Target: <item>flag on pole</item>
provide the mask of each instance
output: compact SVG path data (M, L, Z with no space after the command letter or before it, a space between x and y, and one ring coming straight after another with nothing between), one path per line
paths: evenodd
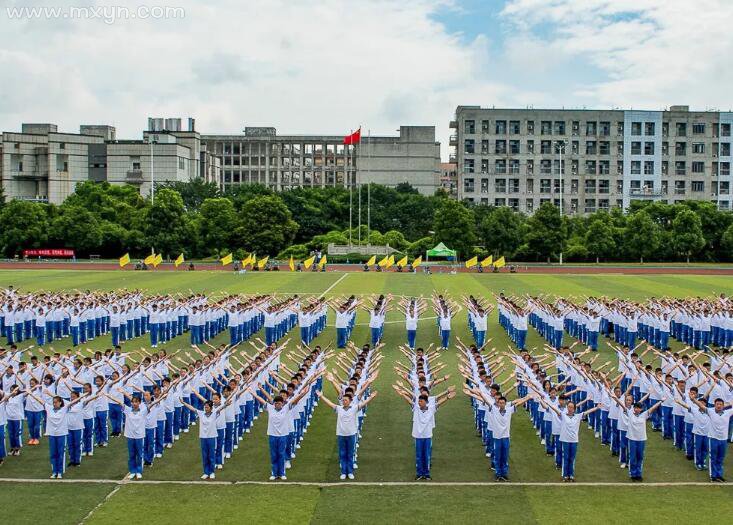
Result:
M378 266L383 267L384 267L388 264L389 258L390 257L386 255L378 262Z
M385 269L387 269L391 267L395 263L394 256L392 255L390 255L385 266Z
M265 257L260 259L257 264L258 268L261 270L265 267L269 259L269 255Z
M121 268L129 264L130 262L130 258L129 253L126 253L126 254L119 258L119 264Z
M243 268L249 265L250 263L251 254L248 254L246 258L241 261L241 264Z
M323 255L318 264L320 270L321 269L327 264L327 259L326 255Z
M467 268L471 268L477 265L478 261L477 256L475 256L465 262L465 267Z
M402 268L404 268L408 263L408 258L409 257L405 256L397 262L396 265Z
M224 266L231 264L233 260L233 254L231 253L227 255L220 260L221 264Z
M155 254L151 254L145 258L143 262L147 265L152 265L154 262L156 258L156 256Z
M422 256L419 256L415 259L414 259L412 264L413 268L416 268L420 266L422 262Z
M358 130L344 137L343 142L344 145L352 145L360 143L361 133L361 128L358 129Z
M484 268L492 265L493 261L493 257L494 256L490 255L488 257L481 261L481 267Z
M505 266L505 260L504 256L502 256L494 262L494 267L496 268L500 268Z
M372 266L376 264L376 255L374 255L366 262L367 266Z
M154 268L158 268L156 267L161 264L163 259L161 254L157 254L154 259L153 264Z
M289 262L289 265L290 271L295 271L295 264L293 256L291 255Z
M183 264L184 260L184 256L182 252L174 262L174 264L176 268Z
M310 269L313 264L315 260L315 256L311 256L311 257L303 261L304 266L306 269Z

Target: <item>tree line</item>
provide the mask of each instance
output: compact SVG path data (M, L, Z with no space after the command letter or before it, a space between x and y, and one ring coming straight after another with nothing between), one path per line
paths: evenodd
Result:
M657 202L634 202L626 212L617 208L584 216L562 216L552 203L543 204L529 217L506 207L474 205L453 200L442 191L426 197L406 183L393 188L372 184L370 190L370 228L367 224L367 200L365 188L361 191L362 225L359 229L357 193L344 188L303 188L278 193L260 185L243 185L220 191L216 185L198 180L156 186L154 200L141 196L136 187L84 182L60 205L14 200L4 202L0 193L0 250L5 257L15 257L28 248L73 248L80 258L93 254L112 259L129 252L134 259L154 251L175 259L180 252L188 259L215 258L232 251L237 258L252 252L265 256L300 259L330 243L388 245L415 258L441 241L458 252L460 259L487 255L504 256L511 261L557 261L561 253L565 261L592 262L645 261L673 262L678 261L733 262L733 213L718 211L713 203L693 200L674 205ZM353 205L350 223L350 201Z

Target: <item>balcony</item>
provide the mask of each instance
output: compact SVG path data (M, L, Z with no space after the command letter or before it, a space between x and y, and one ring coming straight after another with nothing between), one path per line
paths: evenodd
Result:
M38 169L34 169L29 171L21 171L17 170L11 170L8 172L12 178L13 177L27 180L30 179L35 180L44 179L48 179L48 172L42 171Z
M457 146L458 142L458 136L454 134L449 137L449 145L452 146Z
M143 184L143 174L142 170L129 170L126 174L125 182L132 184Z
M450 154L449 155L449 163L455 163L457 162L457 158L456 154L452 153Z
M642 188L643 189L629 189L629 197L640 198L652 198L661 197L663 194L662 190Z
M449 124L449 128L452 129L458 129L458 121L456 120L451 120Z
M35 196L22 196L14 197L18 200L43 203L48 203L48 196L37 195Z

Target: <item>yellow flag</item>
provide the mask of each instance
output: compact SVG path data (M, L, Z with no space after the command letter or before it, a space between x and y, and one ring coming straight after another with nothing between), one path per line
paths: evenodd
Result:
M157 267L157 266L161 264L163 259L161 254L157 254L153 262L153 265L156 269Z
M386 264L387 266L389 260L389 256L386 256L386 255L379 261L378 266L382 267L386 267Z
M231 264L233 260L233 256L231 252L230 254L227 255L220 260L221 264L225 266Z
M267 263L269 258L269 256L267 256L265 257L260 259L257 264L259 269L263 269Z
M130 258L129 253L126 253L126 254L121 257L120 256L119 263L120 267L123 267L130 263Z
M290 271L295 271L295 265L293 256L291 255L289 262L289 265Z
M493 256L491 255L481 261L481 267L484 268L492 265L493 261Z
M147 265L152 265L154 262L156 258L156 256L155 254L151 254L144 259L144 263Z
M253 269L257 263L257 259L255 254L252 254L250 259L250 263Z
M372 266L376 264L376 255L374 255L366 262L367 266Z
M502 257L501 257L495 261L494 265L496 268L500 268L505 266L505 259L503 255Z
M327 259L326 255L323 255L318 264L319 268L323 268L327 263Z
M174 264L176 268L180 266L184 261L184 256L182 252L175 261Z
M418 256L413 262L412 264L413 268L416 268L420 266L422 262L422 257L420 256Z
M387 269L391 267L395 263L394 256L392 255L390 255L385 266L385 269Z
M313 264L315 260L315 256L311 256L311 257L303 261L303 264L306 269L310 269Z
M477 256L475 256L465 262L465 267L467 268L471 268L477 265L478 261Z
M396 263L398 267L404 268L408 263L408 258L409 257L405 256Z
M241 261L241 263L242 267L246 267L250 262L251 254L249 254L246 258Z

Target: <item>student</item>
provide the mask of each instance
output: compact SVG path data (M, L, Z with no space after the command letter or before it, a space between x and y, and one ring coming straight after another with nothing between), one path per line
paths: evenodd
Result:
M355 461L354 456L356 448L356 441L359 430L359 414L374 398L378 392L373 392L363 401L357 404L353 402L353 396L349 393L344 394L341 398L341 405L337 405L324 396L321 391L317 391L317 396L321 399L337 413L337 421L336 432L339 450L340 469L341 469L340 479L354 479L354 467Z
M530 394L522 398L510 402L503 396L498 397L495 405L488 404L487 407L490 412L494 422L493 435L493 450L492 459L495 465L495 477L496 481L508 481L510 441L510 436L511 418L517 406L520 406L527 402L535 394Z
M5 401L4 392L0 389L0 465L2 465L7 454L6 452L5 439L5 430L7 423L6 405Z
M200 410L189 404L181 397L181 402L190 410L198 415L199 423L199 434L203 468L203 474L200 479L215 479L215 468L216 462L215 458L217 434L217 427L216 425L217 415L212 401L205 401L203 410Z
M647 435L646 422L650 415L661 405L661 400L646 410L643 410L643 406L641 402L634 403L631 409L625 409L628 416L628 425L627 436L629 447L629 473L632 481L642 481L643 464Z
M69 456L69 462L68 466L81 466L81 450L82 434L84 426L82 411L82 404L78 402L80 394L74 391L71 394L71 401L75 403L68 408L68 428L67 445Z
M712 482L724 482L724 462L727 450L730 422L733 415L733 411L730 403L726 404L722 398L716 398L712 408L708 408L702 401L695 400L699 407L704 408L710 421L708 430L710 459L709 466L710 478Z
M143 471L143 456L144 440L146 433L146 417L148 414L148 407L143 405L139 396L130 396L122 389L117 390L130 400L130 406L124 405L123 409L125 417L124 420L124 435L127 440L128 456L128 479L141 479ZM119 399L112 397L108 393L103 393L110 401L117 404L121 404Z
M565 411L561 411L551 404L546 404L540 397L540 402L547 408L555 412L561 420L560 441L559 445L562 447L562 476L564 481L575 482L574 470L577 452L579 432L579 426L584 418L594 412L601 409L602 405L596 404L593 408L580 412L576 412L576 404L572 402L568 402Z

